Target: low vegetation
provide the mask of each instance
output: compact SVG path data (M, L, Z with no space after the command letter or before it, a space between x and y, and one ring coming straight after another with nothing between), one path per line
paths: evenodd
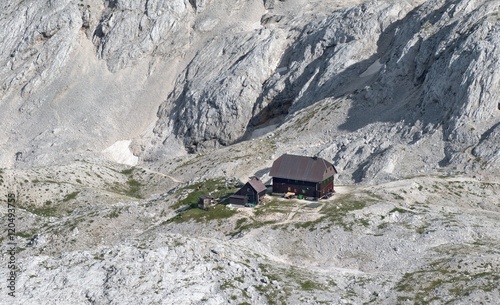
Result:
M69 194L68 194L63 198L63 202L68 202L66 201L74 200L80 192L78 191L74 191L76 192L73 192Z
M346 231L352 231L354 225L359 225L368 226L369 223L367 219L357 219L347 216L353 211L362 209L376 200L372 198L362 195L347 194L343 195L339 195L332 201L324 204L320 211L321 217L315 220L295 224L295 228L307 228L311 231L315 230L320 223L324 223L323 228L328 228L332 226L340 226Z
M121 174L128 175L132 175L133 171L134 173L135 167L130 167L130 168L122 170L123 171L120 171Z
M112 218L116 218L120 216L121 212L121 208L115 208L105 217Z
M228 183L226 187L226 181L222 178L217 179L210 179L199 182L189 185L187 185L177 190L176 193L180 196L187 192L188 194L182 199L172 206L173 209L177 209L186 206L192 206L197 204L201 196L210 194L217 199L222 199L223 203L227 203L227 197L237 191L237 189L232 183ZM226 199L226 202L223 200Z
M266 297L269 304L287 304L287 300L292 291L301 291L305 292L322 291L332 291L333 286L336 286L335 282L329 280L328 285L320 283L315 280L311 280L315 277L306 270L294 266L290 266L287 268L273 266L269 264L263 264L259 264L259 268L264 276L272 282L274 281L288 283L285 287L278 288L273 285L261 285L254 287Z
M127 182L128 189L125 192L126 195L130 197L139 198L137 199L142 199L143 197L140 192L142 184L140 183L136 180L132 178L129 178L129 179Z
M119 194L139 199L143 199L143 194L142 196L141 190L142 184L138 181L134 179L130 176L129 178L125 184L121 184L117 182L115 182L111 185L108 188L109 191Z
M220 204L206 210L201 209L196 206L191 206L187 209L178 213L175 217L172 218L167 221L168 223L172 222L176 223L180 223L190 221L202 222L229 218L236 214L236 211L228 208L224 204Z
M248 231L269 225L276 224L277 221L272 220L266 221L261 221L254 218L250 218L250 222L240 225L236 224L235 231L229 234L231 236L235 236L241 232L245 232Z
M290 208L291 210L293 204L296 204L296 201L291 201L291 203L286 201L280 201L275 198L268 203L264 205L256 207L253 211L254 211L254 216L237 219L234 230L236 230L228 235L234 236L240 233L265 226L275 224L286 218L287 214L290 213Z
M57 215L57 208L53 206L44 206L38 207L30 206L25 209L27 210L33 214L35 214L39 216L48 217L58 216Z
M405 273L396 286L396 290L401 293L398 299L403 302L411 301L417 304L442 303L463 303L470 296L479 292L486 292L486 295L497 290L500 279L500 263L488 260L487 255L499 255L498 245L493 242L482 241L478 243L466 244L447 244L434 248L435 255L429 258L429 263L415 271Z

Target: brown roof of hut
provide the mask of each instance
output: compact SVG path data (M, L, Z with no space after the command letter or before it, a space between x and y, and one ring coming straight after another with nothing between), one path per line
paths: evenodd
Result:
M322 181L328 174L333 174L337 173L336 169L330 162L318 157L311 157L287 154L284 154L274 161L269 176L287 179L314 182ZM334 169L332 173L327 173L330 169Z
M263 184L261 180L256 177L251 178L248 182L254 190L258 193L260 193L267 190L266 186Z

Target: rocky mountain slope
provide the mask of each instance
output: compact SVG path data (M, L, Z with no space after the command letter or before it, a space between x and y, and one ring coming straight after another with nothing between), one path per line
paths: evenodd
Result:
M0 157L1 223L8 223L6 193L15 192L18 198L16 214L18 276L17 293L19 304L405 304L495 304L500 297L499 235L500 131L500 2L484 0L372 1L344 0L169 0L85 0L29 1L11 0L0 3L0 106ZM253 209L236 209L221 205L207 212L191 207L202 192L223 198L235 190L231 184L255 174L268 182L271 163L283 153L314 155L333 161L338 171L336 196L312 209L307 202L268 197L266 205ZM6 236L2 234L2 261L8 261ZM1 268L0 277L7 278L7 268Z
M465 177L418 177L372 186L337 186L337 194L329 201L321 201L318 207L308 207L309 202L285 200L269 196L266 205L253 209L244 208L234 209L220 205L208 211L189 209L179 213L178 208L197 200L196 193L210 189L216 193L231 193L232 189L225 189L223 181L207 181L185 184L164 193L141 186L134 191L115 188L128 183L106 185L111 181L127 180L149 181L148 185L157 184L158 175L135 168L116 168L107 162L99 166L82 163L71 168L85 170L92 167L101 178L78 177L76 181L66 181L63 167L60 174L52 174L50 181L29 181L30 177L48 175L53 168L42 168L24 173L23 194L52 194L52 202L26 205L30 200L22 199L17 212L17 301L21 304L121 304L133 302L148 304L410 304L418 303L493 304L500 297L498 287L500 280L498 220L500 216L498 182L480 181ZM69 187L77 189L57 200L55 194ZM14 172L4 171L1 179L10 180ZM1 293L6 294L8 289L1 287ZM2 268L1 275L6 276L6 268Z
M309 154L323 153L340 164L345 175L353 181L362 181L366 176L407 173L406 159L411 158L414 167L433 173L437 167L470 171L497 170L498 100L499 95L498 6L497 1L372 1L344 8L357 3L346 1L204 1L86 1L51 1L39 7L25 2L7 1L2 8L2 41L6 42L1 51L2 101L2 164L7 167L51 163L62 157L71 161L76 156L98 154L120 141L128 141L114 155L129 155L127 163L162 162L173 157L212 149L249 139L255 130L281 130L302 112L322 144ZM298 139L302 135L300 127L295 126ZM407 147L415 147L408 156Z

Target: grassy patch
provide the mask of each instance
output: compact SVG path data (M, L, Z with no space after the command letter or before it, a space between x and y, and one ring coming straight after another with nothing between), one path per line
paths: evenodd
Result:
M314 290L322 290L322 286L317 283L314 282L309 280L307 280L303 282L300 282L300 286L302 289L303 290L309 291Z
M240 232L245 231L250 231L250 230L259 228L267 225L271 225L276 223L276 221L268 220L270 221L260 221L252 218L250 223L240 226L235 228L236 232L234 232L231 234L230 235L234 236Z
M271 281L276 281L281 282L286 285L281 288L277 289L272 285L261 285L254 287L259 291L267 298L269 304L287 304L287 298L292 291L300 290L309 292L317 290L322 291L330 291L329 287L314 280L316 278L314 274L308 272L307 270L291 266L288 268L281 268L273 265L260 263L258 266L264 276L268 278ZM329 281L328 286L336 286L335 281Z
M135 169L134 167L130 167L132 168L122 170L122 171L119 172L122 174L127 175L131 175Z
M141 186L143 185L136 180L131 178L127 181L128 188L124 194L130 197L133 197L141 199L143 198L140 192L140 190Z
M387 222L382 222L384 223L381 223L376 227L381 230L384 229L385 229L391 224Z
M391 193L392 196L397 200L405 200L403 199L405 198L400 195L395 193Z
M229 288L237 289L237 287L233 285L231 281L226 280L223 284L220 285L220 289L223 290L225 290Z
M195 157L182 163L181 165L176 168L178 169L194 165L196 162L200 161L203 156L202 154L197 154Z
M411 213L413 214L414 212L404 209L397 207L393 208L390 212L389 210L389 214L391 214L397 212L401 214L407 213Z
M295 228L300 229L298 228L309 229L310 231L314 231L318 225L327 219L326 215L321 217L313 221L309 221L297 223L294 224Z
M103 253L97 254L98 253L94 254L94 260L98 260L103 261L104 259L104 255Z
M307 126L312 118L314 118L316 112L311 110L309 112L298 119L296 120L295 125L297 129L301 128L301 131L303 131L309 126Z
M498 263L492 261L481 263L477 261L476 257L485 251L472 245L461 245L457 246L444 247L437 249L438 253L446 255L430 263L419 270L405 274L395 287L400 294L399 300L409 300L416 304L428 304L432 302L443 304L453 304L461 301L471 294L481 291L487 296L498 289L498 283L500 280L500 272ZM463 258L458 261L457 256ZM468 268L463 268L468 265Z
M56 216L57 209L55 207L51 207L45 206L43 207L28 207L27 210L32 213L37 215L45 217L49 217Z
M291 207L287 203L286 201L280 201L273 199L272 201L262 206L259 206L254 209L254 217L242 218L237 220L235 228L235 232L228 235L233 236L243 231L247 231L269 225L275 224L280 221L275 219L279 219L284 217L286 213L290 212ZM275 215L273 220L269 220L268 216Z
M115 218L119 217L119 216L121 213L121 208L114 208L113 211L112 211L105 217L111 218Z
M364 219L349 219L347 215L353 211L362 209L366 207L368 203L374 202L376 200L371 197L358 196L350 194L347 194L342 196L338 196L333 202L326 204L321 208L320 213L324 215L318 219L313 221L303 223L299 226L304 228L308 227L311 231L317 228L315 227L323 222L327 221L334 225L342 227L346 231L352 231L354 224L366 226L370 223Z
M422 234L429 230L430 224L428 223L426 223L416 228L416 232L420 234Z
M143 197L141 191L142 184L138 181L132 178L129 178L126 183L125 185L117 182L115 182L110 186L108 190L112 192L130 197L141 199L143 199Z
M275 305L280 304L284 305L287 304L286 301L286 296L287 290L285 289L280 290L276 289L270 285L266 285L262 284L263 285L254 286L256 290L258 290L267 300L269 305Z
M200 196L210 194L216 198L222 198L234 193L237 189L229 185L226 189L225 181L222 177L218 179L210 179L196 183L191 185L185 186L176 191L176 193L180 194L184 192L189 192L187 196L176 203L172 207L173 209L177 209L181 207L190 205L198 203Z
M65 223L65 224L68 228L69 231L71 231L75 229L78 225L84 221L84 217L79 217L77 218L72 220Z
M369 227L370 223L371 222L367 219L363 218L359 219L356 219L356 222L361 225L365 227Z
M63 198L63 202L68 202L66 201L74 200L80 192L78 191L74 191L76 192L73 192L69 194L68 194Z
M167 222L181 223L189 221L204 222L213 220L224 219L229 218L236 214L236 211L228 208L224 205L219 204L213 208L206 210L200 209L196 206L192 206L188 209L179 213L174 217L168 220Z
M19 232L19 231L15 233L15 236L20 236L18 237L29 239L33 237L34 233L32 231L28 232Z
M248 222L248 218L241 218L237 220L236 223L236 228L240 228L245 222Z
M289 212L292 207L292 204L296 204L296 201L280 201L274 198L273 200L272 200L268 203L262 206L258 206L254 211L254 215L257 217L263 216L272 213L285 213Z

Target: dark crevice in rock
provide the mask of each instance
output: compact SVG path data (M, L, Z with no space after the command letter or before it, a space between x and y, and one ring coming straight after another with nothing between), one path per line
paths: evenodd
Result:
M189 0L189 2L191 5L194 11L198 10L197 9L197 7L196 0Z

